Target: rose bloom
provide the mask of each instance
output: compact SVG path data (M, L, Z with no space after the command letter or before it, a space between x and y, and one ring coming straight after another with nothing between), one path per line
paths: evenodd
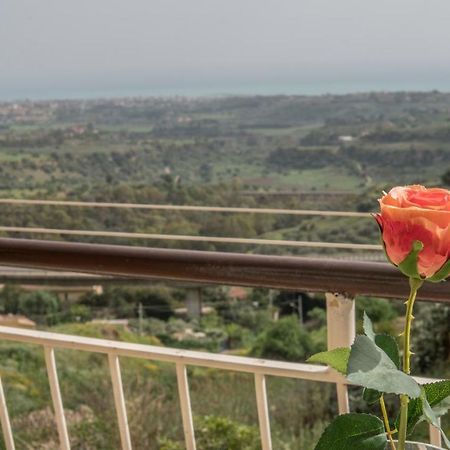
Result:
M428 189L420 185L412 185L401 187L395 187L380 199L381 213L375 216L381 230L385 248L388 257L394 265L399 265L407 256L410 252L414 241L421 241L424 247L418 254L417 265L419 274L425 278L432 277L450 259L450 191L439 188Z

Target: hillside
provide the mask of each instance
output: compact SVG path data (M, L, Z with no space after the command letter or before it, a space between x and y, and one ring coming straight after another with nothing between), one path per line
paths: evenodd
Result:
M303 96L193 98L150 98L0 103L0 192L3 197L52 198L105 201L246 206L269 206L294 208L374 210L378 192L393 185L411 183L440 184L442 175L450 168L450 95L437 92L421 93L402 92L309 97ZM357 232L345 230L342 220L327 224L322 220L281 217L260 217L232 215L165 214L130 211L77 211L60 208L3 208L3 225L38 225L57 228L116 229L177 234L201 234L250 237L274 235L282 238L336 240L343 239L355 242L373 242L377 233L366 225L356 225ZM195 248L223 248L208 245Z

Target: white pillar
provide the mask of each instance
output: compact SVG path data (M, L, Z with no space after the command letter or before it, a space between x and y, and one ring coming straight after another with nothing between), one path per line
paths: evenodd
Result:
M354 299L339 293L326 293L327 317L327 344L329 350L340 347L350 347L355 339L355 304ZM344 414L350 412L347 387L345 383L336 383L339 413Z

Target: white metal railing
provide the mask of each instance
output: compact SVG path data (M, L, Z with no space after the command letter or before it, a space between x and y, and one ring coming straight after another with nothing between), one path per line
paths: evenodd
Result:
M123 238L140 239L163 240L185 241L192 242L206 242L228 244L261 245L287 246L301 248L324 248L337 249L378 251L384 250L382 244L361 244L336 242L302 241L273 239L226 237L214 236L178 235L151 233L93 230L79 230L59 229L36 227L26 227L0 226L0 232L15 233L26 233L39 234L69 236L81 236L100 237Z
M233 207L190 205L151 204L133 203L103 202L73 201L52 200L34 199L23 199L1 198L0 204L20 205L59 206L75 207L104 208L138 209L151 210L179 211L190 212L208 212L231 213L271 214L282 215L310 216L343 217L366 218L370 218L372 214L367 212L345 211L313 210L297 209L265 208Z
M228 237L216 236L179 235L156 233L143 233L119 231L59 229L39 227L5 226L0 226L0 232L11 233L27 233L66 236L81 236L138 239L164 240L232 244L278 246L302 248L324 248L366 251L380 251L384 248L378 244L362 244L354 243L287 240L280 239ZM7 199L0 199L0 205L55 206L86 208L111 208L189 212L223 213L281 215L332 217L340 217L364 219L371 219L371 213L366 212L293 209L233 207L188 205L152 204L105 202L92 202L33 199Z
M133 357L167 362L175 364L186 450L195 450L196 446L187 370L187 366L199 366L254 374L256 401L262 450L272 450L269 413L266 386L266 376L276 376L335 383L337 387L338 409L341 414L349 412L347 385L345 378L332 369L318 365L264 360L252 358L177 349L68 335L0 326L0 339L30 344L36 344L43 347L60 445L61 450L70 450L70 443L59 385L54 350L60 348L106 354L108 359L122 450L131 450L132 448L120 368L120 357ZM353 342L355 334L355 307L354 300L339 294L328 293L326 295L327 305L328 347L348 346ZM2 384L0 379L0 418L6 449L14 450L15 446ZM430 431L430 442L435 445L441 445L439 432L431 426ZM417 378L420 383L429 382L429 379Z

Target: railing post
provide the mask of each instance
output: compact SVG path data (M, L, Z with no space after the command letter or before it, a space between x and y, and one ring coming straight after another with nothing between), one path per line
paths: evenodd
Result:
M12 433L8 411L2 382L0 377L0 418L4 441L6 450L15 450L15 447Z
M111 378L113 390L115 405L118 421L122 450L131 450L132 448L129 430L126 407L123 389L119 360L118 356L110 353L108 355Z
M186 305L188 318L193 319L201 319L202 302L201 289L199 288L190 288L187 290L186 301L185 299Z
M54 351L52 347L45 346L44 349L48 376L55 417L60 443L60 450L70 450L70 444L67 429L62 400L60 390L56 366Z
M259 425L261 440L261 444L262 450L272 450L269 414L268 407L266 385L265 374L255 373L255 386L256 394Z
M440 447L442 446L442 440L441 433L439 429L431 425L429 426L430 444L431 444L435 446ZM440 425L440 417L438 420Z
M196 446L191 405L186 367L184 364L176 362L176 368L177 380L182 417L186 448L186 450L196 450Z
M327 342L329 350L339 347L350 347L354 341L355 335L355 304L354 299L338 293L326 293L327 319ZM344 383L336 383L339 413L344 414L349 412L349 403L347 385Z

